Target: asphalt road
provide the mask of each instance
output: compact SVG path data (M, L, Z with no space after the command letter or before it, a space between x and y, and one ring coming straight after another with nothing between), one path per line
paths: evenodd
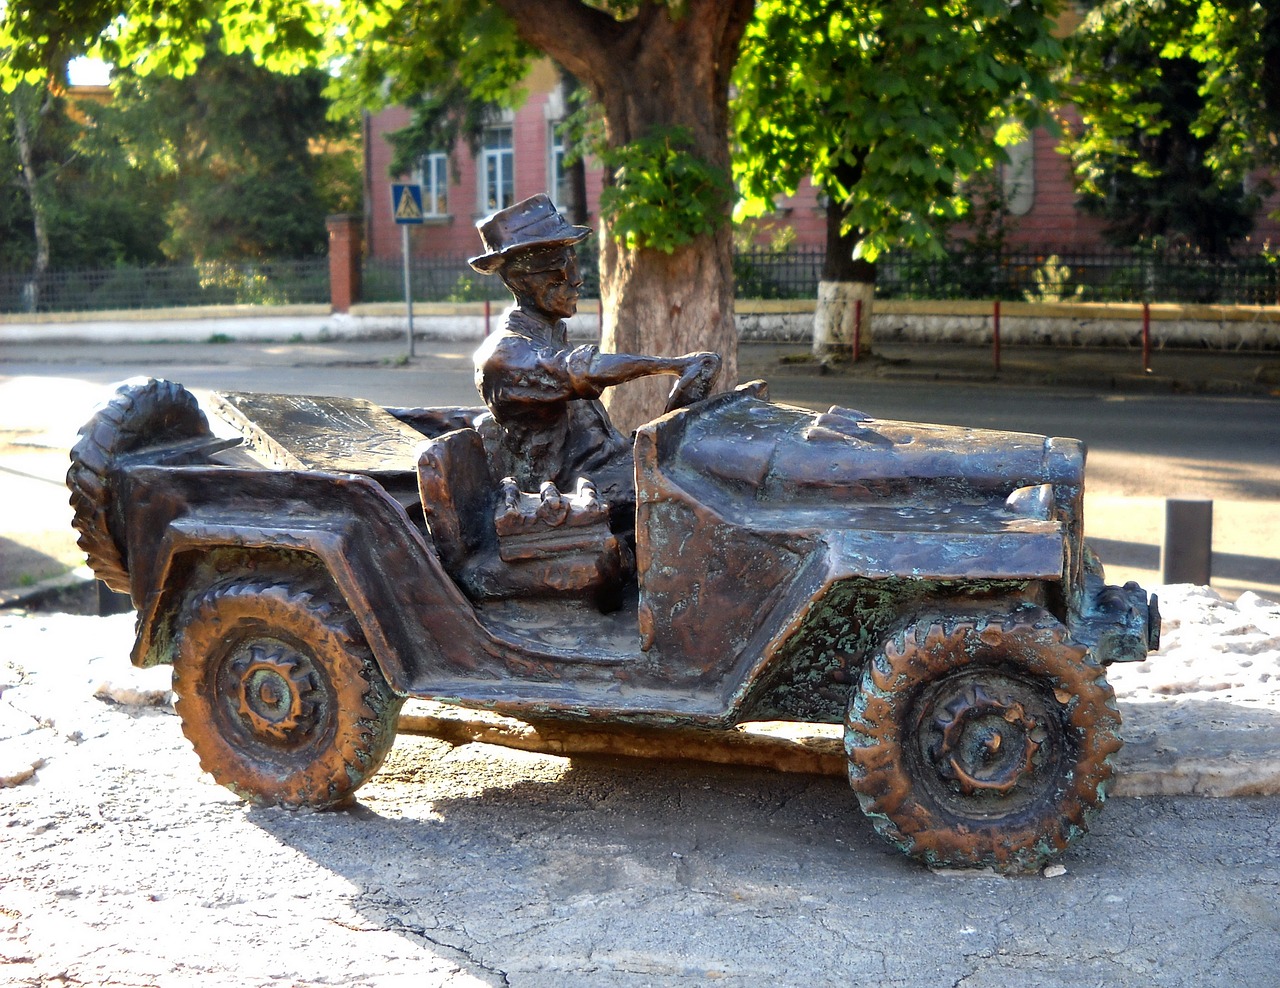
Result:
M1010 384L943 382L843 374L817 375L810 369L779 366L777 355L797 348L746 344L742 349L743 376L766 376L774 399L818 407L842 403L877 417L965 425L1077 437L1090 449L1089 484L1091 492L1126 496L1191 497L1280 501L1280 403L1271 398L1178 394L1126 393L1110 389L1022 387ZM385 405L477 405L470 355L474 344L418 343L416 360L401 364L402 341L321 344L160 344L93 346L78 344L9 346L0 351L0 381L26 379L47 415L52 402L72 403L78 409L65 420L82 422L86 401L104 386L138 374L171 378L190 388L328 394L368 398Z
M1280 402L1273 397L1187 394L1118 388L1102 374L1097 385L1019 386L1011 374L999 380L884 378L866 370L829 374L778 362L781 354L803 352L803 348L747 343L740 352L741 378L766 377L774 399L821 408L836 404L856 407L878 418L938 422L1081 438L1089 449L1085 531L1107 563L1112 580L1157 584L1165 497L1214 498L1214 584L1231 595L1250 589L1272 596L1280 594ZM342 395L368 398L385 405L477 405L471 362L472 343L419 343L416 360L404 362L402 340L301 344L25 344L0 347L0 434L65 450L94 405L118 381L136 375L167 377L191 388ZM46 468L27 465L21 450L9 450L0 464L0 481L43 471L46 488L60 487L65 460ZM956 350L957 358L973 360L973 352ZM61 517L45 527L66 528Z

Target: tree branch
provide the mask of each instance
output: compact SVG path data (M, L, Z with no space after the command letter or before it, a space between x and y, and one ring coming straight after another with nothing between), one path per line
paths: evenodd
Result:
M598 89L600 82L615 59L623 56L622 48L629 43L632 25L615 19L606 13L575 0L541 0L533 4L526 0L493 0L514 22L520 36L525 42L542 51L593 89Z

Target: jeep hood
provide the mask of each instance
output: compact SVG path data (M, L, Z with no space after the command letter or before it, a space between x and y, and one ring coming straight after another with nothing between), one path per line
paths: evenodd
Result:
M904 500L1002 501L1017 488L1047 484L1079 488L1083 481L1085 451L1081 441L1030 434L874 419L856 410L835 406L824 413L742 397L708 407L705 414L689 417L686 427L663 455L674 480L699 486L708 483L735 497L750 491L756 502L825 505L855 502L887 504Z

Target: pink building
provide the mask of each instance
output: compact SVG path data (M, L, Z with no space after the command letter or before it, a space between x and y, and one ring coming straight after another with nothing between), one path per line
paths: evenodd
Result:
M388 172L392 149L385 135L408 124L409 112L402 108L391 108L368 119L365 136L365 246L369 257L386 260L399 259L401 238L392 217L390 184L394 181L421 182L427 222L411 229L411 249L416 256L456 257L475 253L480 248L474 222L490 212L540 192L546 192L565 210L569 204L562 143L554 130L566 115L557 72L549 61L537 64L527 80L528 98L523 106L487 127L478 156L459 145L451 158L446 148L427 156L416 175L392 178ZM1038 130L1027 143L1011 150L1012 162L1003 169L1002 177L1009 214L1004 224L1008 244L1013 247L1092 251L1105 248L1101 220L1077 208L1068 159L1057 152L1053 136ZM795 196L779 202L777 213L761 226L778 225L794 228L794 247L816 249L825 247L825 211L814 188L806 182ZM587 162L588 223L596 224L601 180L600 168ZM1260 216L1252 241L1280 244L1280 222ZM1270 211L1280 207L1280 196L1267 203Z
M386 135L409 124L409 111L396 106L374 116L366 123L365 198L365 234L368 256L384 259L399 258L402 238L392 216L391 182L415 181L422 185L425 222L411 230L411 249L415 255L440 257L476 254L480 247L475 222L493 211L540 192L547 192L564 211L568 209L569 189L562 142L555 129L567 114L555 69L548 61L536 64L527 81L528 99L518 111L507 113L486 128L478 154L473 155L464 144L427 155L416 174L393 178L388 174L393 151ZM588 166L587 182L589 220L596 220L601 180L599 168Z

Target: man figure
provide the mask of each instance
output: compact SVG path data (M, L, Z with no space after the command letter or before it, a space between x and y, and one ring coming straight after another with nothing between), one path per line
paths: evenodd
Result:
M615 525L633 525L635 496L631 442L618 433L598 399L604 388L655 374L679 377L668 403L669 410L706 396L718 372L721 358L712 353L695 353L673 358L602 353L593 345L567 346L565 320L576 314L580 281L573 246L591 234L589 228L570 225L542 193L483 219L477 224L486 253L469 260L472 267L483 274L497 273L516 300L504 314L498 330L475 353L476 385L500 430L500 449L495 450L503 474L515 477L521 490L535 491L548 480L563 492L571 489L578 477L588 477L611 507Z

